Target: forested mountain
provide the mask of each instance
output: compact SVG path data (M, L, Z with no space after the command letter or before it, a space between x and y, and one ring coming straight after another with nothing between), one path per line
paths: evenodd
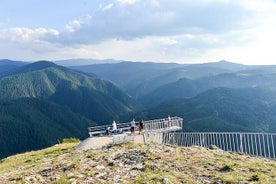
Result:
M160 87L170 83L175 82L181 78L196 79L200 78L213 76L224 73L228 73L235 72L241 70L252 68L251 66L242 65L225 61L221 61L215 63L193 64L188 65L186 64L162 63L148 63L130 62L126 62L111 64L98 64L86 66L76 66L71 68L88 73L94 73L99 76L112 81L124 89L128 93L133 97L137 99L152 92Z
M43 148L57 143L61 139L67 137L76 137L80 139L85 139L88 135L88 126L95 125L94 120L98 124L109 124L113 120L119 120L120 116L136 111L139 107L135 101L128 96L112 83L97 77L92 77L46 61L41 61L19 67L15 67L10 70L3 72L0 81L0 158L13 154L30 150Z
M2 149L0 153L2 157L10 154L33 149L38 149L55 143L63 137L73 136L81 139L87 137L87 127L94 123L101 124L109 124L113 120L128 121L134 117L147 119L162 118L168 115L183 117L185 130L192 131L257 131L276 132L276 66L247 66L223 61L212 63L184 65L172 63L148 63L128 62L88 65L90 66L73 66L74 70L46 61L41 61L29 64L4 60L0 65L7 69L0 70L0 145ZM143 106L139 105L137 99ZM16 145L13 149L12 145Z
M259 70L250 70L248 71L241 71L234 73L226 73L213 76L200 78L195 80L184 78L178 80L178 81L164 85L156 89L150 93L146 95L139 98L139 101L146 107L152 107L161 103L167 101L179 98L190 97L194 97L194 96L203 92L207 90L219 87L236 88L260 87L272 89L276 90L276 73L264 71L260 73Z
M0 102L0 158L2 158L12 154L27 151L44 148L57 143L63 138L70 137L76 137L80 139L83 139L87 137L87 127L94 125L96 124L78 114L73 113L69 108L44 100L33 98L25 98L23 99L19 99Z
M165 74L172 69L174 69L183 66L178 64L172 63L152 63L148 62L144 63L138 62L120 62L122 63L108 64L98 64L86 66L78 66L72 67L73 69L87 73L93 73L99 76L112 81L127 91L131 91L130 90L135 88L139 85L149 80L159 76L163 74Z
M46 61L42 61L31 64L6 72L8 76L0 78L0 99L13 99L29 97L47 99L62 105L66 105L73 111L81 114L92 120L102 123L106 123L118 118L125 113L129 113L135 111L138 106L135 101L123 93L120 89L110 82L101 79L96 77L91 77L85 74L73 71Z
M166 117L168 114L172 116L179 116L184 118L184 127L186 131L246 131L269 132L276 132L276 95L275 91L267 90L260 88L245 88L241 89L219 88L214 88L191 98L179 99L164 103L158 106L142 112L136 115L136 117L147 119L152 119L160 117Z
M14 61L6 59L0 59L0 75L1 77L1 73L15 68L22 66L28 63L25 62L17 61Z

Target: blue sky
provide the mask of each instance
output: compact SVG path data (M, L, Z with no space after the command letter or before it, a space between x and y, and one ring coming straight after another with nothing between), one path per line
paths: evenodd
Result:
M245 64L276 64L276 0L197 0L193 1L187 0L175 0L171 1L163 0L54 0L41 1L33 0L0 0L0 58L5 58L19 60L28 60L32 61L45 59L50 60L77 58L113 59L139 61L175 62L182 63L197 63L218 61L222 59Z

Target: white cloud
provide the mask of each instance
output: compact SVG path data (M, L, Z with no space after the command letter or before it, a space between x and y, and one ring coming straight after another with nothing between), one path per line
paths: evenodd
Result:
M105 11L111 9L113 7L113 3L109 3L111 4L108 4L102 8L102 11Z
M75 20L71 22L67 25L66 24L65 30L69 32L74 32L79 29L81 28L81 21L77 20Z
M204 0L193 2L185 0L177 0L172 3L165 0L141 0L137 1L133 0L117 0L117 2L109 3L89 15L90 19L76 20L68 24L65 32L61 32L58 38L50 40L58 43L69 44L96 44L103 41L111 39L122 39L127 40L151 36L171 36L187 34L220 34L228 31L232 31L238 29L244 29L248 27L247 21L253 18L252 11L244 7L239 3L220 1L222 0L210 0L207 2ZM131 4L131 6L121 6L121 4ZM69 29L72 34L67 33Z
M158 42L159 40L160 44L169 45L174 45L178 43L179 42L175 39L174 39L167 37L160 37L162 38L158 38Z
M199 62L211 60L215 61L223 59L242 62L256 62L262 60L271 63L276 57L273 50L276 42L274 34L276 31L275 18L276 20L276 3L272 0L199 0L195 1L185 0L174 0L174 2L163 0L95 0L93 4L90 8L89 14L76 17L64 24L64 28L58 30L46 28L30 29L32 28L12 28L0 29L0 40L4 40L8 49L10 40L10 48L15 50L21 48L24 56L33 54L35 58L42 57L53 57L57 59L81 57L109 58L131 60L156 61ZM4 49L4 44L0 44L0 48ZM5 55L0 49L0 54Z
M29 42L34 42L43 41L44 38L48 36L58 36L59 34L59 32L58 31L53 29L39 28L35 29L25 28L12 28L8 29L4 29L0 30L0 39L14 42L18 42L22 43Z
M275 6L276 6L275 0L249 0L251 1L245 0L240 0L236 2L239 3L246 8L249 9L253 10L257 12L261 12L268 11L273 10L271 11L275 10Z
M137 2L139 0L118 0L116 1L122 4L133 4Z

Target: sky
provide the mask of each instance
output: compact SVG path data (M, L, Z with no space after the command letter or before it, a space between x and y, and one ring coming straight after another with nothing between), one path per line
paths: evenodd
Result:
M223 60L245 64L276 64L276 0L166 0L40 0L0 0L0 58L29 61L46 60L56 60L78 58L105 59L112 59L134 61L144 61L190 63L213 62Z

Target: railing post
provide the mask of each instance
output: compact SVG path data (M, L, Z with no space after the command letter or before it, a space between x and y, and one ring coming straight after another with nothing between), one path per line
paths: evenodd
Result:
M243 153L243 137L241 132L240 135L240 152Z

